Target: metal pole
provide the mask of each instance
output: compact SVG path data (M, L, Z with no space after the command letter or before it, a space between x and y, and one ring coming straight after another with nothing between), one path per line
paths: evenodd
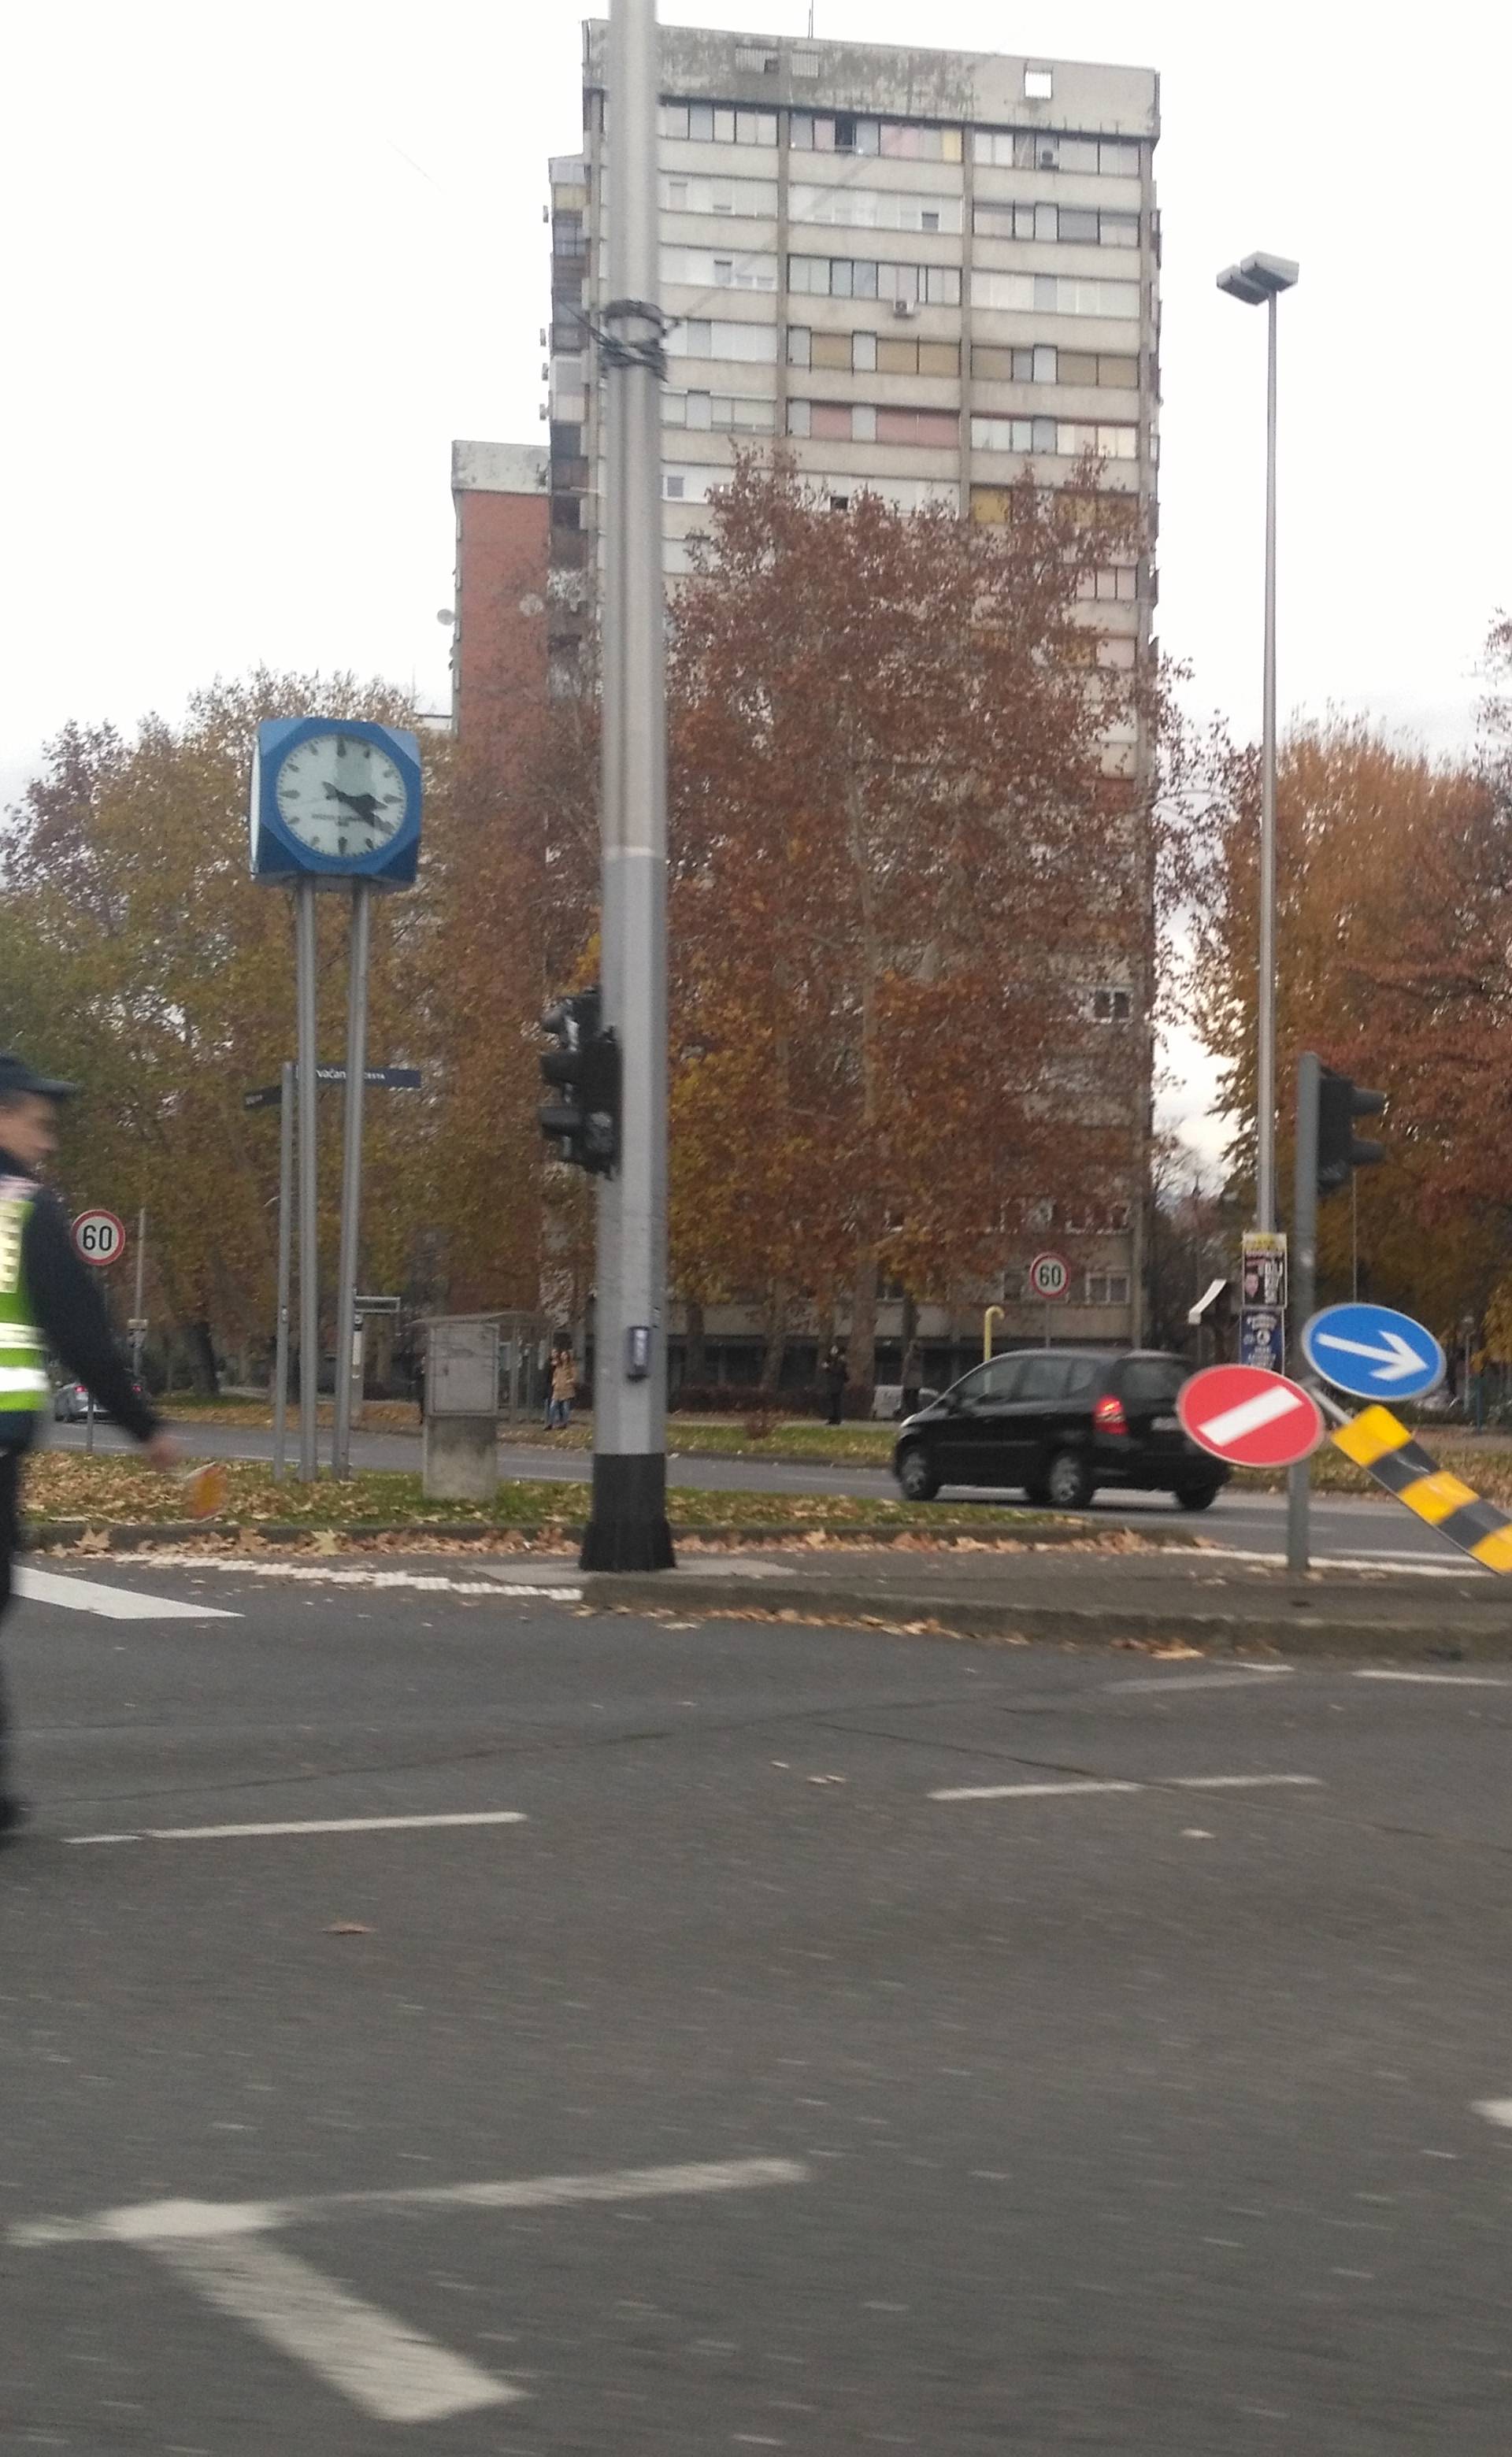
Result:
M300 1478L310 1482L318 1477L317 1404L320 1357L320 1317L318 1268L317 1001L316 887L312 878L303 876L296 887L299 1129L300 1359Z
M593 1495L581 1558L584 1568L650 1570L673 1566L665 1498L666 1392L665 1290L667 1262L666 755L659 391L665 369L658 294L657 79L655 0L611 0L609 73L610 301L603 310L606 444L603 738L603 1016L623 1052L622 1148L618 1169L600 1186L595 1333Z
M143 1206L138 1211L132 1342L134 1376L140 1379L145 1333L143 1320L147 1223L147 1210Z
M1298 1061L1293 1236L1290 1263L1292 1313L1300 1332L1315 1309L1315 1279L1320 1062L1315 1053L1303 1052ZM1287 1493L1287 1561L1290 1574L1300 1577L1309 1566L1310 1458L1289 1468Z
M1276 1004L1275 957L1276 857L1275 832L1276 763L1275 575L1276 554L1276 397L1277 299L1274 292L1267 299L1268 338L1264 658L1262 725L1262 788L1256 1076L1256 1227L1267 1231L1275 1228L1275 1054Z
M292 1197L296 1070L292 1062L283 1063L280 1078L279 1223L273 1456L273 1480L282 1481L286 1468L290 1301L293 1225Z
M354 1345L362 1180L362 1145L365 1078L372 886L366 879L353 879L352 886L344 1126L338 1290L332 1474L342 1480L349 1475L354 1363Z

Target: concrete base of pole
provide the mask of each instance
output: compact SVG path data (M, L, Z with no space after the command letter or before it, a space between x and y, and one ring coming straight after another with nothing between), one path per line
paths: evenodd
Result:
M585 1571L651 1571L675 1568L675 1558L666 1510L666 1462L663 1454L594 1454L591 1510L579 1559Z
M490 1503L496 1497L499 1483L497 1422L495 1418L447 1417L425 1418L423 1439L423 1491L427 1499Z

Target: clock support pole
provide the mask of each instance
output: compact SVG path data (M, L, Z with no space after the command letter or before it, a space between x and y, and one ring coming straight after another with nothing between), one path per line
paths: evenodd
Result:
M610 289L600 343L607 447L603 729L603 1022L619 1042L622 1068L620 1153L614 1171L600 1181L593 1383L594 1436L592 1502L581 1556L585 1569L649 1571L674 1565L666 1508L667 1029L666 733L660 487L660 389L665 375L664 324L658 306L658 206L656 177L655 0L612 0L610 34Z
M300 1477L312 1482L318 1476L317 1405L320 1358L320 1322L318 1259L318 1115L316 881L304 874L296 885L298 1125L299 1131L300 1429Z
M355 1370L354 1350L362 1180L362 1146L365 1078L372 885L365 878L353 878L350 931L348 1013L341 1223L336 1319L334 1432L331 1474L342 1480L349 1476Z

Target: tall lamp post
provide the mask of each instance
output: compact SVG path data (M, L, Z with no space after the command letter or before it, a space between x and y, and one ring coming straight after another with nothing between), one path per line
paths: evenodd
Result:
M1253 254L1217 276L1218 289L1247 304L1267 306L1268 333L1264 662L1262 729L1262 789L1256 1077L1256 1227L1265 1232L1275 1228L1275 1025L1276 1004L1275 950L1276 885L1275 816L1276 738L1275 625L1276 501L1276 356L1278 295L1297 283L1298 263L1265 254Z

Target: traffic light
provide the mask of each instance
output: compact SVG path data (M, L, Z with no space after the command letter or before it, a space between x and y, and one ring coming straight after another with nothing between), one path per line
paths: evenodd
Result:
M560 1158L593 1174L612 1174L619 1155L621 1092L620 1051L615 1034L601 1024L601 993L595 988L562 998L542 1016L542 1028L557 1044L540 1055L541 1075L555 1096L541 1105L538 1114L542 1133L558 1143Z
M1323 1194L1346 1187L1355 1168L1381 1163L1387 1155L1381 1143L1358 1139L1354 1132L1356 1120L1380 1115L1386 1107L1386 1095L1359 1087L1348 1077L1323 1066L1319 1072L1316 1187Z

